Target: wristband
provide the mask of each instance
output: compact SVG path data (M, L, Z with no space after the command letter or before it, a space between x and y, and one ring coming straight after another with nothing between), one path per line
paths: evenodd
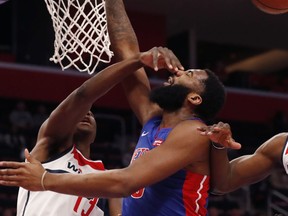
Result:
M218 146L213 142L212 141L212 145L215 149L220 150L222 150L226 148L223 146Z
M44 179L47 172L47 171L46 169L42 175L41 180L41 184L43 191L47 191L46 190L44 183Z

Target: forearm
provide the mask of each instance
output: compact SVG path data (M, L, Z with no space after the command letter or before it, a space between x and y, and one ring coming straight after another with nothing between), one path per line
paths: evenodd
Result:
M124 6L123 0L107 0L105 4L106 4L106 9L108 28L111 44L112 49L115 55L115 60L118 61L129 58L139 52L139 46L137 38L131 23L125 9L125 4ZM150 86L148 78L143 68L133 73L122 81L122 85L130 106L140 122L141 124L143 121L143 114L149 109L144 105L148 103L148 94L150 91ZM140 102L143 106L138 106Z
M123 197L127 196L132 193L129 185L129 181L126 180L121 170L112 170L110 171L103 171L91 174L82 174L78 175L74 174L55 174L47 173L43 181L45 189L48 190L60 193L80 196L89 197L107 197L105 198L114 197Z
M227 149L218 149L214 147L216 146L212 146L211 149L211 184L212 190L216 193L225 193L229 191L231 186L230 185L231 169L228 156L227 153Z
M219 150L212 146L211 155L211 160L212 190L217 193L227 193L235 190L245 185L251 184L259 181L266 177L271 170L271 161L264 159L262 155L257 154L249 155L244 155L233 160L229 161L226 148ZM260 164L259 161L263 161Z
M112 88L117 84L126 76L135 71L143 66L140 59L140 52L132 57L121 62L112 65L106 68L92 77L86 81L78 88L71 93L51 114L49 118L49 124L47 124L46 132L48 133L48 127L49 129L49 134L46 136L60 136L64 137L69 134L73 131L75 126L88 112L91 108L92 104L98 99L105 94ZM75 107L78 107L76 112Z
M123 202L122 198L111 198L107 201L109 201L109 215L112 216L117 216L121 215L122 209L122 200Z
M107 0L105 2L107 18L107 25L112 49L115 55L114 57L116 61L121 61L121 60L129 58L135 54L140 52L137 38L131 23L125 9L125 4L124 6L123 0Z
M77 89L76 94L80 99L87 100L90 102L93 102L102 96L117 84L124 78L130 74L134 72L140 68L144 66L143 65L140 60L140 53L135 55L133 57L125 60L112 65L108 67L94 76L88 80L82 85Z

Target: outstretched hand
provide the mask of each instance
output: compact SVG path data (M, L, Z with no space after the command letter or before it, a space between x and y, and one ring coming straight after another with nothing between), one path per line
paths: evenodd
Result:
M35 191L42 191L43 189L41 183L41 179L43 174L45 170L39 161L37 160L32 156L30 154L27 149L25 149L25 153L26 161L28 162L23 162L1 161L0 164L0 185L7 186L17 186L22 187L28 190Z
M142 63L147 66L153 68L156 72L160 69L166 69L173 73L177 73L179 69L184 71L184 68L177 57L175 55L171 50L165 47L154 47L148 51L144 52L142 52L140 58Z
M232 138L232 134L231 129L229 124L221 122L218 123L210 126L200 127L197 128L200 132L203 135L208 136L211 141L220 145L227 148L235 149L239 149L241 148L241 144L237 142Z

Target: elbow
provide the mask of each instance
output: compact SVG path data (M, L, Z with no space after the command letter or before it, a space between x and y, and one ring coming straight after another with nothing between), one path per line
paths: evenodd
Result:
M121 169L121 174L119 175L118 182L115 186L116 194L118 194L119 197L125 197L129 196L138 190L142 188L141 187L138 183L137 185L137 181L135 181L135 177L131 176L127 171L126 173L126 168L122 170Z
M225 189L216 187L211 187L211 194L218 195L223 195L229 193L230 191L224 188Z
M129 196L134 193L141 188L133 187L128 181L128 185L127 182L124 186L125 188L122 192L122 196L120 197L125 197Z
M73 97L74 103L81 104L92 104L90 103L97 99L94 96L98 94L95 92L91 92L87 86L87 84L85 81L80 87L75 90L74 91L71 96Z
M218 195L222 195L230 192L234 190L229 186L229 184L227 183L223 183L217 182L219 183L212 182L211 187L211 193Z
M74 91L74 97L78 100L85 100L88 96L86 88L86 84L84 82L81 86Z
M230 182L219 182L216 184L217 183L212 183L211 186L211 193L216 194L226 194L234 191L240 188L240 186L232 183Z
M131 195L132 194L137 191L137 189L133 190L129 185L130 184L126 185L128 184L123 184L123 187L122 185L120 189L119 187L119 197L127 197Z

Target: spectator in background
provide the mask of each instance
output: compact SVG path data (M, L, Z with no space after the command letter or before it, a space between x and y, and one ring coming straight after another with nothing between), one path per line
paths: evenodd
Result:
M37 131L37 133L39 129L43 122L49 117L46 106L43 104L39 104L37 107L37 109L35 113L34 113L32 117L33 125L33 131Z
M26 103L23 101L19 101L11 112L9 116L10 123L12 124L12 128L14 126L22 132L25 133L32 128L32 116L30 112L30 111L27 110Z
M27 148L30 149L32 149L34 146L35 145L38 132L41 126L44 122L49 116L46 106L43 104L38 104L36 110L36 112L32 114L32 121L31 136L29 136L29 140Z

